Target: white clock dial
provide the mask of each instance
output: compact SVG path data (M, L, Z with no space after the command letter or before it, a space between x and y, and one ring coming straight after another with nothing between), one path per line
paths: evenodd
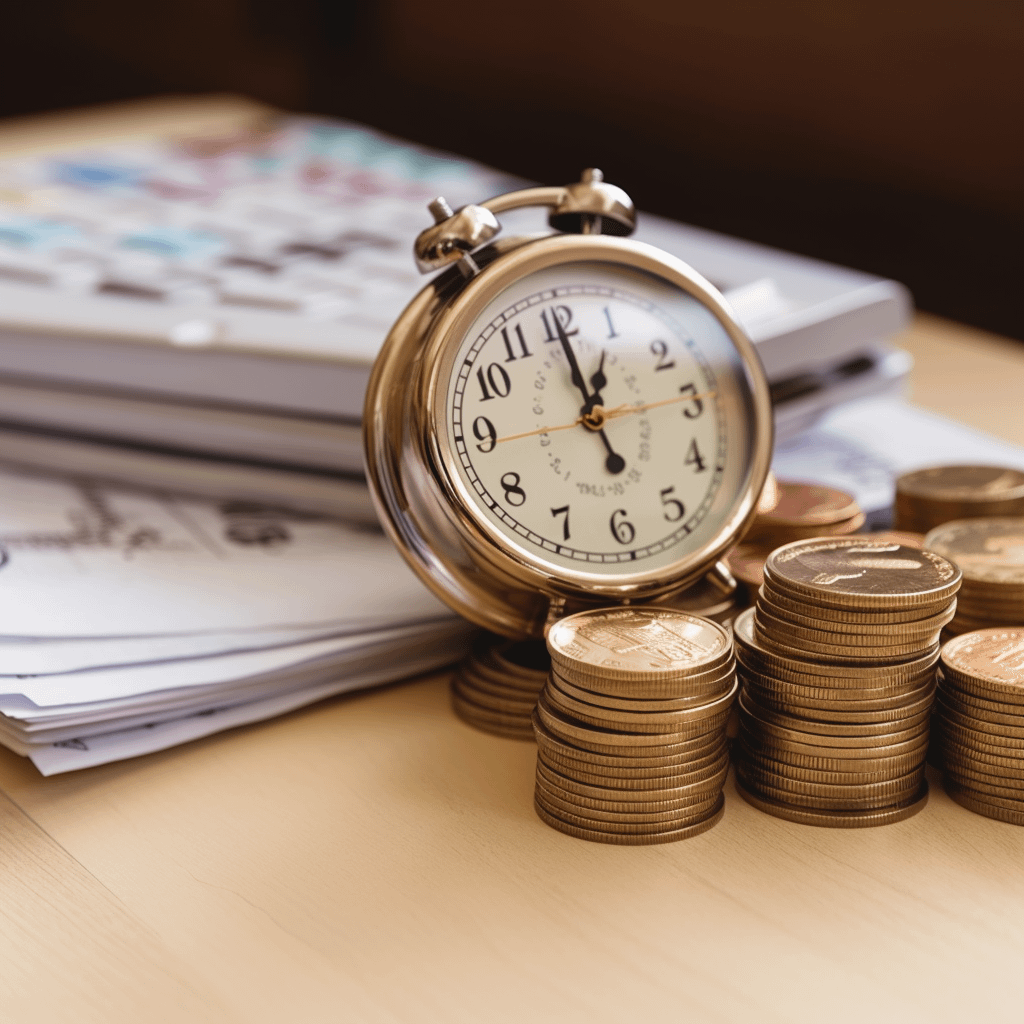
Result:
M532 561L585 574L624 576L656 570L684 558L717 535L746 482L753 441L752 399L739 355L727 332L707 308L668 281L627 267L594 262L568 264L527 275L490 302L465 334L446 384L444 428L462 493L484 527Z

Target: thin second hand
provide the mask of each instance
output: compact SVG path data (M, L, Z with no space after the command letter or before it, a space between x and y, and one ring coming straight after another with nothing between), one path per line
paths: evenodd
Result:
M675 404L683 401L715 397L715 390L694 395L676 396L671 398L637 406L623 404L605 412L605 419L614 419L671 404ZM542 427L516 434L505 436L496 440L494 444L521 439L542 434L572 429L585 421L582 416L570 423L548 427Z

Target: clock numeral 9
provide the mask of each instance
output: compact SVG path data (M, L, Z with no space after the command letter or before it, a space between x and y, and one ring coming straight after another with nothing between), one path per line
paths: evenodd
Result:
M486 374L482 366L476 371L482 394L481 401L491 400L495 396L503 398L509 396L511 389L511 381L505 369L499 363L492 363L487 367Z
M692 405L685 406L683 410L683 415L687 418L694 419L700 416L703 410L704 406L702 399L697 396L697 389L694 383L690 383L680 387L680 393L684 395L692 395Z
M505 500L508 504L518 507L524 504L526 500L526 495L524 490L520 486L520 475L515 472L507 472L501 477L500 482L504 490Z
M612 535L619 543L624 545L632 542L635 538L636 534L635 527L625 518L627 514L626 510L622 509L617 509L612 514L610 521L610 527Z
M482 453L488 453L492 451L496 445L497 440L495 427L486 417L480 416L475 419L472 427L474 436L482 443L476 445L477 449Z

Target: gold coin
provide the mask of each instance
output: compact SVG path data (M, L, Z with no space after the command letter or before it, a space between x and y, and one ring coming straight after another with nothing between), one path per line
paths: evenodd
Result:
M796 779L756 765L742 763L737 766L737 775L751 779L756 789L762 785L784 791L822 799L831 797L842 798L888 798L891 804L910 791L916 791L924 777L924 766L897 777L871 782L826 782L804 779Z
M1009 515L1024 515L1024 474L1013 468L985 466L939 466L903 475L896 481L896 513L897 525L926 531L949 521L980 516Z
M741 746L737 753L737 763L748 765L760 771L764 771L796 781L809 782L832 785L864 785L874 783L889 782L903 778L916 771L923 771L924 762L919 756L916 761L897 761L881 769L861 772L811 768L789 764L775 759L763 757Z
M816 718L798 716L792 713L795 709L790 708L785 712L776 711L759 703L746 691L741 698L741 709L759 722L798 731L810 731L822 736L855 736L871 738L904 733L917 729L929 721L932 702L930 698L922 702L915 713L899 719L885 719L879 722L870 722L841 720L822 721Z
M738 675L742 681L753 680L763 688L776 690L789 696L795 701L803 699L814 700L885 701L885 706L925 686L931 686L936 678L935 666L939 653L937 645L920 664L913 674L891 678L885 666L869 672L862 669L856 677L837 675L834 679L826 675L808 673L782 668L742 656L738 661Z
M601 674L600 669L592 671L553 664L551 674L580 688L607 696L637 700L672 700L700 702L721 691L725 681L735 670L735 662L731 650L729 656L707 671L679 677L671 676L661 680L644 680L640 681L620 680Z
M948 714L936 715L935 724L936 729L941 731L945 740L950 740L958 744L981 752L1004 757L1016 756L1024 758L1024 739L985 732L974 727L952 720Z
M587 715L597 719L597 724L607 727L614 725L620 728L671 732L680 730L692 724L712 721L727 713L738 690L738 681L735 675L729 689L720 696L703 704L671 710L649 710L642 706L647 702L638 701L633 703L641 705L632 710L625 710L620 707L606 708L598 702L599 698L590 701L578 699L561 688L557 677L553 676L546 692L552 701L583 721L588 721Z
M786 594L811 597L824 604L847 608L904 608L933 603L954 597L959 586L961 573L957 566L932 550L921 551L901 545L886 544L859 537L845 537L794 542L774 550L764 566L766 583Z
M920 790L910 802L889 808L865 811L823 811L797 807L760 797L737 784L737 790L748 803L768 814L798 823L822 827L845 828L873 827L903 821L919 812L927 802L928 792L927 782L923 782Z
M661 745L651 748L621 747L608 750L594 750L577 745L559 736L548 729L536 708L532 720L538 744L543 748L553 750L572 758L616 768L643 767L651 768L682 764L704 757L714 751L719 750L724 743L724 736L720 733L670 746Z
M763 582L757 595L771 607L799 614L812 615L823 623L834 623L855 625L867 625L914 624L942 614L955 608L955 598L944 598L938 601L902 609L886 608L864 609L836 607L823 604L807 597L790 595L776 589L768 582Z
M962 772L956 764L942 768L948 781L951 780L962 788L972 790L985 798L992 797L1013 800L1024 805L1024 782L1018 779L1001 779L976 773Z
M777 654L765 647L756 636L754 625L754 608L742 612L732 624L737 648L737 660L751 667L759 667L765 670L826 677L833 686L845 685L847 679L851 686L867 681L876 686L883 682L893 683L913 677L932 666L938 658L939 648L937 644L916 658L897 665L889 664L878 666L857 664L847 665L826 664L807 661L801 653L795 658Z
M817 617L815 610L808 605L804 611L799 612L775 605L770 595L763 593L758 596L755 606L757 617L767 616L785 628L794 627L801 631L812 631L808 638L821 640L822 636L835 636L840 638L840 642L849 643L848 637L872 637L881 639L866 641L858 639L857 643L872 642L905 643L929 634L936 634L954 617L956 606L951 600L940 613L921 619L898 623L837 622Z
M960 713L986 721L1014 726L1024 726L1024 706L981 698L960 689L947 679L941 681L941 691L947 703Z
M953 760L976 765L980 768L986 766L996 771L1017 770L1022 766L1022 758L1012 751L994 752L979 749L958 741L955 737L947 736L940 720L933 722L932 747L938 755L938 767Z
M557 672L552 672L552 680L555 686L573 698L608 709L616 709L629 712L640 711L646 712L675 711L706 706L718 699L725 697L732 688L736 679L734 666L729 666L729 671L722 674L717 688L705 694L661 699L637 697L620 697L581 687Z
M920 781L913 786L884 795L862 795L826 796L780 789L762 782L756 778L737 775L740 784L763 799L770 799L789 806L830 812L869 811L893 807L913 797L920 789Z
M945 789L951 796L955 793L963 793L990 804L1010 810L1024 813L1024 796L1013 793L1009 796L999 796L987 791L983 791L974 787L965 786L946 776L944 782Z
M956 791L946 789L952 800L969 810L981 815L1006 823L1020 826L1024 824L1024 810L1012 810L988 802L972 792L958 788Z
M570 670L580 665L595 673L626 682L661 681L710 670L731 658L731 637L727 630L717 623L679 611L646 607L628 607L591 610L568 616L555 623L548 632L547 643L553 662Z
M881 541L885 543L895 543L918 549L925 549L925 533L906 530L886 530L882 531L871 532L868 536L873 540Z
M750 592L754 593L763 584L763 565L772 549L749 544L741 544L728 553L726 562L730 570L737 580L747 586Z
M794 744L752 736L742 728L738 740L744 757L756 757L761 760L778 762L796 767L824 771L869 773L879 771L888 771L894 775L905 774L924 762L928 746L927 739L915 745L901 745L898 753L889 748L878 748L871 757L870 750L863 756L849 756L850 748L843 749L842 756L828 753L828 748L798 747Z
M837 628L832 630L803 626L792 621L778 618L760 603L755 605L755 632L758 628L772 638L781 637L784 643L816 653L828 654L830 647L836 659L846 655L879 657L887 654L900 655L918 652L934 645L945 622L918 633L889 630L884 633L860 633ZM952 618L951 612L946 621Z
M452 680L452 687L454 691L464 698L488 710L501 712L507 714L522 716L528 719L537 700L529 700L509 699L475 687L457 674Z
M453 709L458 717L467 724L479 730L503 737L529 741L534 739L533 732L529 727L514 719L499 715L491 715L479 711L473 706L455 697L453 701Z
M942 651L942 663L945 670L954 674L955 678L975 685L982 684L987 691L1024 701L1024 628L1016 629L989 629L959 636L945 645Z
M989 718L971 714L961 706L950 700L948 694L940 694L936 702L935 713L951 724L974 729L981 733L1017 738L1024 738L1024 721L1018 717L1015 722L993 721ZM1011 716L1002 715L1002 719L1010 719Z
M876 700L844 700L829 696L823 699L806 699L794 693L794 689L776 685L770 680L765 686L758 675L745 673L741 676L745 690L759 704L772 710L818 721L860 723L865 724L889 721L895 722L918 713L933 704L935 684L930 680L908 693Z
M728 752L724 745L720 750L697 762L684 765L658 769L633 769L618 772L602 767L601 771L595 771L594 766L582 761L565 759L541 748L537 752L540 761L553 770L580 782L606 786L616 789L643 789L686 784L690 782L699 782L711 777L728 765Z
M884 666L896 662L904 662L916 659L922 652L931 648L918 645L908 645L903 648L865 648L857 649L802 640L796 637L786 637L791 643L780 641L777 636L761 626L755 614L753 634L762 648L781 657L797 660L814 661L832 666L839 665L850 665L862 667ZM939 642L936 635L934 646Z
M793 481L777 481L778 499L772 509L759 513L756 523L769 529L774 526L828 526L856 517L861 511L853 495L841 490L823 485Z
M673 824L681 826L704 818L716 805L721 795L721 786L709 793L706 798L685 807L661 811L645 810L641 804L636 810L608 810L580 805L539 784L535 791L535 799L550 812L572 823L589 827L605 828L611 831L648 831L652 828L663 828ZM640 826L628 829L615 827L625 825Z
M698 836L714 827L721 819L724 813L724 796L722 796L708 817L694 824L662 831L652 831L641 834L619 834L602 831L598 829L575 826L546 811L535 800L535 809L540 819L553 828L570 836L588 841L619 845L653 845L673 842Z
M564 794L572 794L573 801L581 805L612 810L629 810L624 804L644 803L651 810L667 810L673 807L682 807L699 800L710 791L721 788L728 766L718 775L696 782L659 789L628 791L628 800L622 791L613 787L580 783L538 762L536 777L550 788Z
M717 730L705 733L687 731L676 733L633 733L614 730L582 722L560 710L551 703L546 690L541 693L537 706L538 715L547 728L557 736L587 749L605 753L619 753L625 749L637 752L644 752L648 757L680 752L684 749L694 749L706 743Z
M476 666L463 664L456 670L456 676L463 685L476 691L505 699L526 703L535 701L543 682L534 691L510 686L504 683L498 684L477 671Z
M846 735L811 731L812 723L804 723L804 730L770 723L758 717L750 711L750 707L740 704L740 727L755 735L763 742L769 742L776 746L786 744L785 748L820 756L824 751L835 752L842 751L842 757L872 756L871 752L908 743L913 745L922 740L926 742L929 728L928 716L924 716L912 726L883 733Z
M962 571L965 581L977 587L983 584L997 592L1000 587L1007 586L1013 590L1024 590L1024 517L998 517L960 520L946 523L929 532L925 540L930 549L955 561Z

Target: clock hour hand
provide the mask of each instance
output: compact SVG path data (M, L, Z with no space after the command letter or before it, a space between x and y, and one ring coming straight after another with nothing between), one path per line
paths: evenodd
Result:
M604 404L601 393L608 383L607 379L603 372L603 367L607 352L602 350L600 361L597 370L590 378L590 383L592 390L592 395L590 401L590 410L595 406Z

